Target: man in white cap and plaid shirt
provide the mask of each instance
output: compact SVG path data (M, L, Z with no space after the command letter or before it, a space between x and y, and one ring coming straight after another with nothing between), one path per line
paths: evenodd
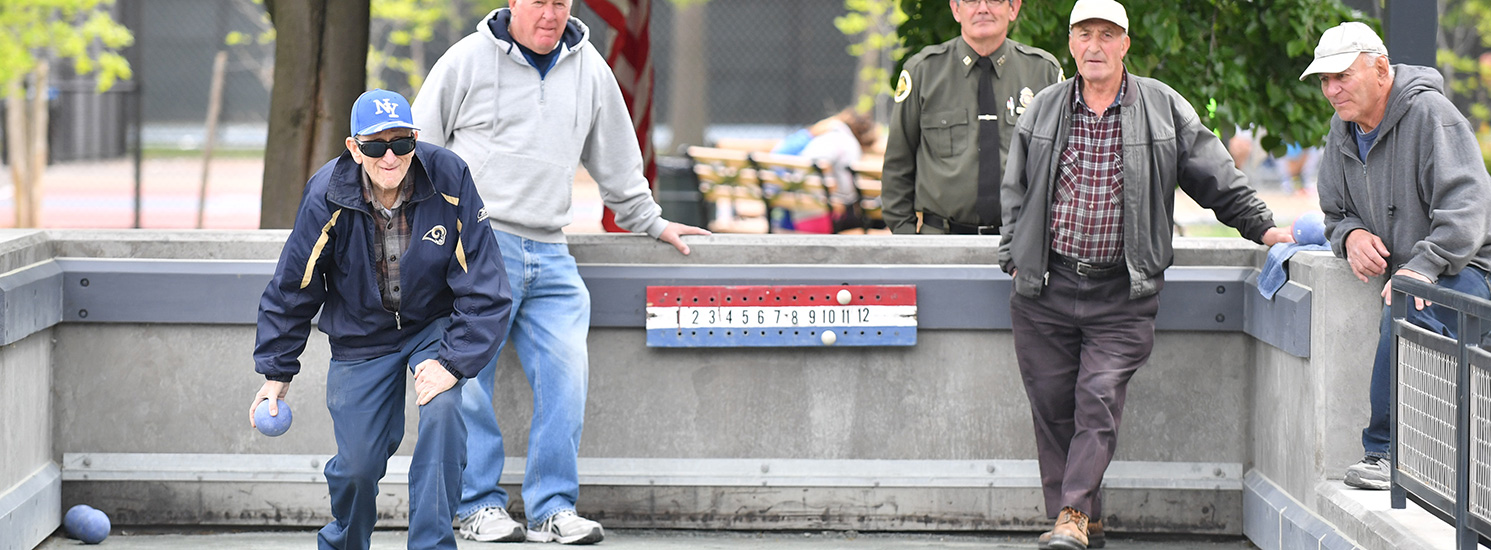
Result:
M1267 245L1292 241L1288 231L1274 226L1271 212L1253 191L1219 139L1202 123L1191 104L1163 82L1127 73L1123 61L1130 44L1127 11L1114 0L1078 0L1070 16L1069 49L1078 67L1078 77L1052 85L1036 95L1018 127L1002 185L1003 224L999 259L1001 267L1015 278L1010 308L1017 360L1030 402L1046 512L1056 525L1037 540L1041 548L1076 550L1103 546L1101 483L1114 454L1129 380L1147 361L1154 344L1154 323L1165 270L1173 259L1171 204L1177 187L1248 239Z
M1354 488L1388 490L1391 423L1390 402L1391 276L1403 275L1482 298L1491 296L1486 273L1491 267L1491 248L1486 237L1491 230L1491 183L1472 127L1443 93L1444 80L1435 68L1391 63L1384 43L1370 27L1358 22L1346 22L1325 32L1301 81L1317 74L1322 92L1335 109L1320 166L1318 188L1329 240L1335 255L1346 259L1360 281L1381 287L1382 307L1379 339L1369 389L1371 416L1362 436L1365 458L1348 468L1343 481ZM1454 339L1458 323L1454 312L1416 300L1406 314L1409 322Z

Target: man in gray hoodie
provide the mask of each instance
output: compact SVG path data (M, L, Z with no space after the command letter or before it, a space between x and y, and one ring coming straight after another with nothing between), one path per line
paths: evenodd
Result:
M1346 470L1345 484L1367 490L1389 488L1391 294L1391 275L1403 275L1483 298L1491 296L1487 273L1491 265L1491 247L1487 239L1491 226L1491 183L1470 124L1443 94L1443 77L1433 68L1390 63L1384 43L1368 25L1349 21L1326 31L1301 79L1318 74L1322 91L1335 110L1320 167L1318 188L1329 241L1336 255L1347 259L1354 274L1365 283L1383 285L1380 337L1370 384L1371 417L1361 436L1366 458ZM1458 323L1453 313L1417 301L1407 316L1411 322L1453 338Z
M487 14L473 33L452 46L433 66L413 106L413 117L424 130L422 140L454 150L468 162L511 276L512 308L509 333L532 389L534 406L522 493L529 529L513 521L505 510L509 496L498 484L504 465L504 448L493 405L496 356L463 391L462 414L468 428L468 463L463 475L459 535L476 541L526 541L589 544L603 540L602 525L574 513L578 492L577 458L583 423L588 373L589 296L561 230L571 222L571 198L576 167L583 164L599 186L603 202L615 212L618 226L655 237L689 254L681 235L709 235L709 231L664 220L643 174L643 161L628 111L615 78L601 55L588 43L589 29L570 15L571 0L525 0Z

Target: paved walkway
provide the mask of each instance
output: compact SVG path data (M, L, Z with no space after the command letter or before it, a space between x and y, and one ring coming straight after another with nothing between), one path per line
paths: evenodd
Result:
M134 206L133 163L126 159L69 163L50 166L43 179L41 226L48 228L128 228L133 224ZM142 167L142 228L195 228L202 174L200 158L178 158L146 159ZM258 227L263 168L263 159L223 158L214 160L210 169L204 227L215 229L252 229ZM601 233L599 220L602 210L599 191L582 169L577 176L573 202L574 223L565 229L567 233ZM1318 200L1312 195L1280 194L1271 184L1260 195L1276 213L1276 223L1288 226L1301 212L1318 209ZM1181 192L1176 194L1176 221L1184 228L1195 227L1187 235L1209 235L1218 224L1213 213L1203 210ZM12 191L8 172L0 164L0 227L11 227L14 221Z
M767 533L745 532L612 530L598 548L620 550L735 550L766 548L774 550L824 550L1035 549L1034 535L974 535L823 533ZM256 550L309 549L315 547L315 533L310 531L201 534L132 534L126 531L117 530L100 546L115 550ZM1257 548L1244 540L1191 540L1175 539L1139 540L1119 538L1110 540L1107 548L1113 550L1247 550ZM401 531L379 531L374 534L372 550L397 550L405 548L405 533ZM514 545L459 541L461 550L492 550L532 548L546 548L542 545ZM78 541L53 536L37 550L58 550L80 546Z

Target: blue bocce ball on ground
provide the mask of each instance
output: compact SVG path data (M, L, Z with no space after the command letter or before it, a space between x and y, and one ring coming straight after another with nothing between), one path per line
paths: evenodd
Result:
M255 425L260 432L271 437L278 436L286 432L290 427L292 420L291 410L285 400L277 399L278 413L275 417L270 415L268 400L262 401L255 410Z
M69 509L64 518L64 528L68 536L79 540L87 544L97 544L103 541L109 534L111 530L111 522L105 513L89 506L80 504Z

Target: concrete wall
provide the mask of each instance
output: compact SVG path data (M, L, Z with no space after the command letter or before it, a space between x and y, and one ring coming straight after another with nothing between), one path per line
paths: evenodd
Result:
M639 328L596 328L590 333L591 386L582 454L582 511L619 527L918 529L1036 529L1045 525L1036 476L1029 414L1007 330L920 330L916 346L903 348L649 349ZM52 439L38 465L61 464L63 505L82 501L110 510L117 524L317 525L328 519L321 465L335 449L324 404L325 338L314 334L289 397L297 418L289 434L270 440L247 426L247 407L262 379L251 370L252 325L66 322L30 338L49 343L50 419ZM1243 533L1243 471L1250 468L1310 506L1313 484L1355 461L1361 451L1355 436L1365 418L1367 335L1375 332L1376 312L1361 319L1374 294L1328 255L1301 255L1291 265L1294 279L1314 291L1310 358L1296 357L1242 332L1171 330L1159 332L1152 360L1134 379L1106 492L1109 528L1119 531ZM884 265L986 265L994 262L993 240L974 237L910 237L720 236L693 240L689 258L644 237L597 235L572 237L571 248L581 265L842 266L846 273ZM34 260L57 257L265 260L275 259L285 232L59 232L28 232L0 245ZM531 395L510 349L499 362L497 404L511 459L503 482L520 482ZM1180 239L1177 266L1257 266L1263 249L1236 239ZM398 526L406 510L401 475L415 438L411 405L409 430L385 482L385 523ZM0 467L0 486L29 474ZM12 347L0 350L1 370L20 352ZM1187 302L1162 298L1162 309L1187 308ZM1008 308L1000 298L966 308Z
M1255 383L1251 412L1255 426L1251 458L1255 469L1307 505L1315 505L1314 485L1322 479L1342 479L1345 468L1361 459L1363 452L1359 436L1369 417L1368 389L1377 340L1382 279L1369 284L1358 281L1345 263L1325 252L1298 253L1290 262L1291 280L1310 288L1315 305L1311 321L1311 358L1294 358L1262 345L1254 372Z
M61 481L54 450L53 430L54 423L50 384L53 368L51 330L45 330L25 337L5 338L0 346L0 548L30 548L40 543L61 520ZM44 234L38 231L0 230L0 273L8 272L50 257L51 249ZM0 309L10 310L6 303Z

